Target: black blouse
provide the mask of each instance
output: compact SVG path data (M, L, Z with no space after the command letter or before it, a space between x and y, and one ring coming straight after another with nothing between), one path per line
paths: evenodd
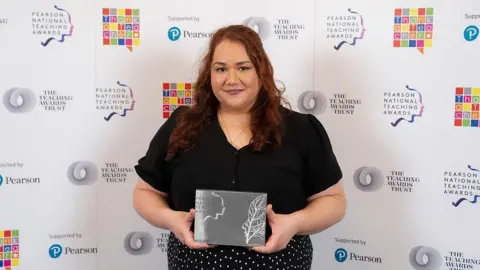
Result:
M135 167L137 174L154 188L169 194L168 201L171 208L177 211L188 211L195 207L195 189L235 190L239 191L266 192L268 196L267 203L272 205L275 212L281 214L287 214L304 208L307 204L308 197L324 190L337 183L342 177L342 172L335 156L325 128L315 116L296 112L283 107L285 131L281 147L277 148L268 147L261 152L254 152L250 144L238 150L229 143L216 117L198 138L195 146L187 152L183 152L171 161L165 161L169 137L176 124L176 120L180 112L188 108L184 106L176 109L170 117L159 129L151 141L146 155L140 159Z
M159 129L152 140L145 156L141 158L135 168L139 176L157 190L167 193L170 207L177 211L188 211L195 207L195 189L235 190L267 193L267 203L272 204L275 213L286 214L305 208L308 197L324 190L338 182L342 178L342 173L331 146L327 133L322 125L313 115L294 112L283 107L285 131L281 147L275 149L270 146L260 152L254 152L249 144L237 151L227 140L216 117L198 138L194 147L176 156L172 161L166 162L165 158L169 139L179 113L187 107L179 107ZM237 246L218 246L204 250L190 249L179 241L171 231L169 235L167 258L169 270L195 270L218 269L241 270L288 269L311 270L313 258L313 246L309 235L294 235L285 249L271 254L262 254ZM271 229L267 221L266 232L266 240L271 236Z

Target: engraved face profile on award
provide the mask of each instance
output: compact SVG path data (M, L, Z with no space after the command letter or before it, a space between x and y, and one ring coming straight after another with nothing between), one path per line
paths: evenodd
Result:
M266 216L267 194L265 193L211 190L196 190L194 232L194 241L215 245L250 246L263 246L265 243L266 225Z

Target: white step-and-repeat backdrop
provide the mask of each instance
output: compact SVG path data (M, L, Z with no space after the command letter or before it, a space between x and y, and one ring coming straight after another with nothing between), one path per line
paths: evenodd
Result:
M326 126L345 175L344 182L350 205L345 219L335 227L314 236L314 269L384 269L393 270L480 269L480 190L479 123L480 79L476 62L480 61L480 3L476 0L454 1L415 0L389 1L319 0L287 1L282 0L208 1L179 0L175 1L117 0L85 1L5 0L0 3L0 124L0 269L70 269L166 269L166 232L150 226L137 215L132 207L132 191L137 178L133 167L145 151L152 136L177 105L191 104L197 65L213 30L228 24L247 24L258 31L275 68L275 76L286 88L286 94L294 110L315 114Z

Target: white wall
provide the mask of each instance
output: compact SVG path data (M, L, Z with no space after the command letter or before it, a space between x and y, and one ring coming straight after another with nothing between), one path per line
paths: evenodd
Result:
M132 168L144 153L153 135L163 121L163 83L188 83L194 80L198 61L206 46L208 34L223 25L241 23L250 17L264 18L267 23L259 26L264 44L274 65L276 78L285 84L293 109L315 114L326 127L345 176L344 181L349 203L347 215L342 223L314 237L314 269L480 269L479 234L478 230L480 201L473 196L480 194L478 127L454 127L456 87L480 87L477 65L480 40L466 41L463 30L470 25L480 25L480 3L476 1L435 1L431 0L403 1L314 1L255 0L235 1L148 1L144 0L128 1L45 1L0 1L0 89L3 103L1 107L0 174L3 179L0 189L0 230L19 230L20 245L18 269L166 269L166 233L150 226L137 215L132 207L131 192L137 177ZM394 17L396 8L433 8L433 33L430 46L422 52L416 48L394 48ZM102 8L130 8L139 10L139 46L104 46L102 38ZM96 94L107 94L108 89L117 89L126 105L109 118L111 111L97 108L97 103L110 98L97 98ZM404 100L392 96L410 94L411 109L402 110L406 115L388 115L385 108ZM356 16L350 21L355 24L345 38L328 37L341 29L342 16ZM139 252L128 248L130 232L143 232L144 246ZM317 97L316 107L308 111L300 105L309 94ZM51 19L60 19L58 32L48 34ZM176 42L169 39L174 25L183 32ZM416 257L427 250L429 262L421 266ZM294 26L298 31L280 34L274 30ZM15 108L18 100L15 93L23 95L23 105ZM406 119L392 126L401 116ZM13 87L26 89L9 92ZM467 198L456 206L451 203ZM454 268L450 262L462 263ZM465 14L478 14L469 19ZM57 39L44 44L51 37ZM356 170L365 166L363 173Z

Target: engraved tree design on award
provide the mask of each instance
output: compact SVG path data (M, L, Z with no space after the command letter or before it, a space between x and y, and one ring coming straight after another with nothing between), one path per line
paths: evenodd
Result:
M249 244L249 241L254 237L258 237L264 240L264 232L266 223L265 218L266 214L266 210L267 196L265 195L261 195L254 199L250 205L248 211L248 217L242 226L246 240L246 243Z

